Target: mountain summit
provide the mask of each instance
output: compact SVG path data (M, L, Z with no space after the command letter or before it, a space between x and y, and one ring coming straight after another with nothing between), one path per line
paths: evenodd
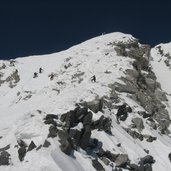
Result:
M171 105L171 43L165 44L160 44L153 48L148 45L139 44L139 40L130 35L117 32L96 37L73 47L65 51L48 55L36 56L0 61L0 170L5 171L94 171L125 171L129 170L136 171L166 171L171 170Z

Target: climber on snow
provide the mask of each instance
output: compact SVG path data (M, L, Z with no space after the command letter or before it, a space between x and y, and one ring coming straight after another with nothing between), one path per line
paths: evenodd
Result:
M40 66L39 71L39 73L42 73L43 70Z
M36 72L34 72L33 78L34 78L38 77L38 73Z
M91 82L96 82L96 76L94 74L91 78Z

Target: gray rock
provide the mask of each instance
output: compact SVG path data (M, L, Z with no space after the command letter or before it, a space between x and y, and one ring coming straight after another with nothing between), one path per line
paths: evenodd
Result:
M143 120L140 118L137 117L132 119L133 125L134 123L139 132L143 132L142 131L144 128Z
M163 135L164 134L165 134L167 130L167 128L168 128L170 124L170 120L166 120L162 119L164 120L160 120L159 125L159 129Z
M156 88L156 80L152 80L151 78L145 78L146 84L148 89L150 89L150 91L154 92Z
M155 95L158 100L163 101L168 101L166 94L166 93L161 91L160 89L156 89L155 91Z
M128 84L124 85L119 83L115 83L115 90L119 92L129 93L130 94L136 94L137 93L137 89L130 84Z
M128 161L129 161L128 156L127 154L119 154L115 161L116 166L122 167L122 166L126 165Z
M101 159L104 163L105 165L109 165L110 161L105 157L102 157Z

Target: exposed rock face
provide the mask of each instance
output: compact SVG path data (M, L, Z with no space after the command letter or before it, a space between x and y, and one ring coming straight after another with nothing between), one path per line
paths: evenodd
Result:
M79 146L84 149L86 149L89 145L91 134L92 112L88 112L88 108L86 107L82 108L78 107L73 110L66 113L61 116L60 120L65 123L64 125L64 129L62 132L61 129L58 133L60 139L61 145L61 150L67 154L71 154L70 153L73 148L77 150L77 146ZM82 122L83 128L79 131L73 128L79 124L80 122L81 124Z
M134 59L133 65L134 69L135 70L126 70L127 77L123 78L122 76L121 80L126 84L115 83L113 89L121 93L128 93L130 98L131 98L136 101L152 116L149 116L153 118L159 123L159 127L160 131L165 129L161 120L168 120L169 124L171 122L165 105L161 102L163 101L167 101L166 93L162 91L159 83L157 83L155 74L154 73L149 65L150 53L150 46L148 45L139 45L137 40L136 39L126 43L120 42L114 42L110 45L114 46L117 55L122 56L128 57ZM161 55L165 56L170 59L170 55L164 54L164 52L161 48L161 46L158 46L159 53L161 53ZM168 123L163 124L167 127L168 127Z

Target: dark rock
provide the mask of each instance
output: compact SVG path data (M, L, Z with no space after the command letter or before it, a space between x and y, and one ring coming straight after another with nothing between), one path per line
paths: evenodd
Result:
M80 146L82 149L86 149L88 147L91 135L91 131L88 131L84 130L83 134L80 141Z
M43 147L47 148L52 144L48 141L46 139L43 145Z
M144 170L147 171L152 171L152 165L150 164L145 164L144 166Z
M1 152L0 153L0 166L3 165L9 165L10 163L9 164L10 157L9 159L10 154L6 151L5 150Z
M121 143L119 143L118 142L117 147L121 147Z
M0 136L0 140L1 139L4 137Z
M67 139L65 142L61 143L60 147L61 151L68 155L70 155L73 148L72 148L71 144Z
M94 160L92 160L92 164L94 168L98 171L105 171L105 170L100 162L96 159Z
M110 118L104 117L103 115L97 120L92 122L92 129L98 129L99 131L102 130L106 132L107 133L111 134L112 120Z
M53 138L57 136L58 128L57 130L56 126L52 125L51 127L50 125L48 137L52 137Z
M67 131L65 130L60 130L59 132L58 130L58 135L60 139L59 142L61 143L60 147L61 151L68 155L70 155L73 148L71 144L71 140Z
M7 150L10 148L10 145L5 146L4 148L0 148L0 152Z
M18 150L18 157L20 161L23 161L26 154L26 146L20 146L20 148Z
M37 151L42 148L42 145L39 145L36 149Z
M98 155L97 153L98 157L102 158L100 157L105 157L112 161L112 162L116 162L115 161L118 156L118 154L114 154L109 151L105 151L101 148L99 151Z
M145 149L143 150L148 154L149 154L149 150Z
M72 144L74 149L78 149L76 148L80 145L81 141L81 138L82 132L74 129L70 129L69 134L69 135L71 139Z
M55 126L57 126L56 120L55 122L53 119L54 118L49 118L43 122L46 124L51 124Z
M28 147L27 152L32 150L37 147L33 141L32 140Z
M152 142L158 138L156 137L148 136L150 137L145 140L148 142Z
M27 147L27 145L23 140L19 139L20 140L17 140L18 145L21 147Z
M86 113L83 119L83 125L84 127L88 125L91 126L92 118L92 113L91 112L87 112L87 115Z
M147 164L153 164L155 161L153 157L154 156L148 155L146 156L142 158L141 158L139 163L144 165Z
M58 120L56 119L58 119L58 115L52 114L47 114L45 118L45 120L48 120L50 118Z
M171 152L170 154L169 152L168 157L171 163Z

